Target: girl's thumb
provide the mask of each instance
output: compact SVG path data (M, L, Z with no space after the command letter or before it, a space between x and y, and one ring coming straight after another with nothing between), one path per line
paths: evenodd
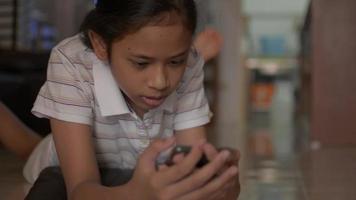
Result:
M171 138L163 139L158 139L153 141L150 145L143 153L141 159L142 162L153 165L155 164L156 160L160 153L166 150L175 144L175 137L169 137Z

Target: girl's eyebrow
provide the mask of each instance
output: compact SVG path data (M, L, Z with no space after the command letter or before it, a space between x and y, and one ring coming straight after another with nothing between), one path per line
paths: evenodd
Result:
M175 58L183 56L187 54L188 52L189 54L190 49L190 48L182 52L177 54L177 55L172 56L171 58Z
M150 57L145 55L139 54L132 54L132 56L138 58L142 59L151 60L155 59L154 57ZM190 48L186 50L183 50L185 51L179 53L175 55L170 57L170 59L180 57L186 55L188 52L189 54Z
M150 60L150 59L154 59L155 58L143 55L137 54L132 54L132 57L143 59Z

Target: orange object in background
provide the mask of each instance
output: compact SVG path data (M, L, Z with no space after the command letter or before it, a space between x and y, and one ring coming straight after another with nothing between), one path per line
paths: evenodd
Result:
M251 134L250 135L248 140L249 148L250 152L254 155L256 156L272 158L274 155L273 146L270 132L267 130L262 130L264 129L260 130L256 130Z
M256 111L265 111L269 109L271 105L272 99L274 92L275 88L273 83L253 83L251 87L251 101L252 109Z

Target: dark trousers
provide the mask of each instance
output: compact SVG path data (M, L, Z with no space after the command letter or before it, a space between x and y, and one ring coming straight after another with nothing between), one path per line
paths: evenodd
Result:
M29 192L25 199L26 200L66 200L67 198L66 188L63 176L60 167L48 167L41 172L38 178ZM133 172L132 170L126 170L107 168L100 168L101 181L102 185L107 186L118 186L127 183L131 179Z

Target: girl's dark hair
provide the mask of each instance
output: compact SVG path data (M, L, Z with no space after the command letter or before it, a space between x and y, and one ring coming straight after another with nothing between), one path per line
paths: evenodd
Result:
M159 23L165 20L166 14L169 16L176 13L181 19L186 28L193 33L195 32L197 21L197 15L196 6L194 0L98 0L96 7L86 17L80 28L82 40L86 46L92 49L93 48L88 35L89 30L92 30L102 37L108 48L109 53L110 55L111 47L113 42L122 38L127 34L138 30L149 23Z

